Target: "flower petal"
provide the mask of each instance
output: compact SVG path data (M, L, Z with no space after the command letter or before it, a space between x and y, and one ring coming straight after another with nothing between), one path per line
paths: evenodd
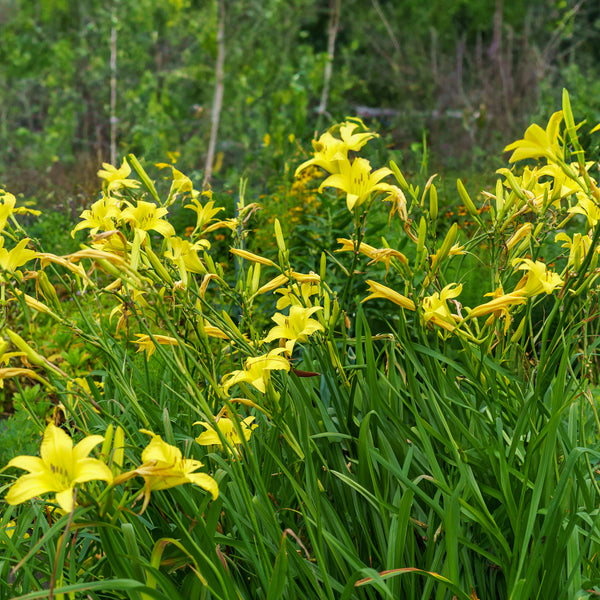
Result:
M93 448L99 444L104 441L104 437L99 435L92 435L86 437L77 444L74 449L74 459L75 461L83 459L87 457Z
M108 482L112 481L113 477L112 473L108 466L100 460L92 458L88 458L84 459L80 459L76 464L73 482L80 483L95 480L103 480Z
M27 474L20 477L9 489L5 499L8 504L13 505L19 504L50 491L57 491L56 483L49 475L43 476L35 474Z
M64 512L68 513L71 512L73 508L74 499L73 486L67 489L56 494L56 501Z
M211 493L213 500L217 500L219 492L217 482L210 476L204 473L193 473L188 475L189 481Z
M61 429L50 423L46 428L40 450L41 459L48 464L65 464L65 462L71 462L73 447L73 442L69 435Z
M31 473L38 474L43 473L47 470L44 463L39 457L25 456L17 456L10 460L6 467L14 467L28 471Z

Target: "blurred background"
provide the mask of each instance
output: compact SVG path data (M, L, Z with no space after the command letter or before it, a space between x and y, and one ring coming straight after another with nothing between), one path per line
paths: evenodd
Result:
M241 175L248 179L250 190L268 193L271 179L288 175L305 156L314 133L347 116L358 116L382 134L383 144L406 171L418 170L427 157L429 169L442 172L486 168L532 119L544 126L551 113L559 108L562 87L569 89L576 118L600 122L600 3L596 0L309 0L148 0L0 0L0 186L42 207L68 210L75 218L99 188L96 172L103 161L119 160L131 151L147 163L177 161L177 168L203 179L212 134L214 146L210 162L214 189L236 188Z

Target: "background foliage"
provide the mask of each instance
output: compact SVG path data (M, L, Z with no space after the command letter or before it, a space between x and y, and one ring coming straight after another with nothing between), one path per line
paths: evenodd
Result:
M281 174L282 157L317 129L354 114L379 121L388 133L388 143L402 151L405 162L412 159L411 146L426 133L436 161L446 167L486 159L500 149L500 140L516 134L532 114L547 114L559 101L553 90L576 85L580 114L597 118L598 45L600 10L593 1L538 0L509 2L446 0L442 2L345 0L341 1L326 113L318 114L328 55L328 35L337 4L308 0L224 1L225 60L224 94L215 165L218 180L235 187L241 170L258 193L264 192L268 171ZM217 52L218 2L183 0L98 1L46 0L35 3L7 0L0 5L0 184L52 205L57 191L68 192L71 204L80 206L95 188L95 170L110 154L110 77L111 29L116 29L116 126L119 153L133 152L149 161L165 160L168 152L181 152L182 169L203 169L209 134Z

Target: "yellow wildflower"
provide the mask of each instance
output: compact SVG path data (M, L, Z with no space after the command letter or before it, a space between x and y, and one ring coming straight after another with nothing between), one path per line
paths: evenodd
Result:
M520 160L534 158L534 159L544 157L551 161L563 160L563 151L559 144L559 126L563 119L563 114L561 110L552 115L545 130L536 124L530 125L525 132L523 139L514 142L505 147L504 152L514 150L508 162L513 163Z
M0 235L0 270L6 271L9 273L15 273L17 269L36 257L37 253L34 251L26 248L26 247L30 240L29 238L24 238L13 248L10 251L4 248L4 238Z
M255 416L250 416L238 422L242 436L241 438L233 420L227 417L216 417L216 427L207 422L197 422L193 425L201 424L206 429L194 440L200 445L215 445L225 447L228 452L239 453L235 447L242 444L242 438L247 442L250 438L253 430L257 428L257 424L253 424ZM222 440L224 438L231 444L224 446Z
M289 371L290 367L289 361L284 357L279 355L286 350L283 348L277 348L264 355L248 358L246 362L244 370L237 370L225 376L222 383L225 394L234 384L244 382L251 385L263 393L266 393L266 384L269 379L271 370L282 370Z
M380 181L385 177L393 173L388 167L383 167L373 172L372 173L369 161L361 157L357 157L350 163L348 159L339 162L340 172L331 175L322 182L319 188L320 193L324 187L333 187L341 190L347 193L346 200L348 209L351 211L365 202L373 192L384 190L389 185Z
M287 353L291 355L296 342L302 342L306 341L308 337L318 331L323 331L324 327L316 320L309 317L319 310L323 310L321 306L307 308L296 305L291 305L288 316L278 313L271 318L277 325L270 330L267 336L263 341L267 343L277 339L286 340L285 347Z
M519 269L528 272L517 285L514 291L518 292L527 297L531 297L541 293L551 294L556 289L562 286L564 283L563 279L556 273L548 270L545 264L540 261L533 261L529 259L518 259L512 264L515 266L520 263Z
M149 361L151 356L155 351L155 344L175 346L179 345L179 341L173 337L156 334L151 337L150 335L137 333L135 334L138 339L133 342L139 346L137 352L147 351L147 360Z
M131 174L131 168L127 162L126 158L123 158L122 164L120 168L115 167L106 162L102 163L103 168L97 172L98 177L104 180L104 187L107 191L116 190L123 188L137 188L141 184L136 180L126 178Z
M456 315L452 314L448 306L447 301L458 296L462 290L462 284L449 284L443 288L440 292L435 292L433 295L425 297L422 304L423 312L423 320L426 324L430 322L439 326L449 331L453 331L456 327L456 323L461 319Z
M149 502L152 491L163 490L187 483L192 483L211 493L213 500L217 499L219 491L217 482L208 474L195 472L204 464L196 459L185 459L178 448L164 442L160 436L146 430L140 430L144 433L150 435L152 439L143 451L141 456L143 464L130 472L124 473L115 478L114 483L119 484L136 476L144 477L145 484L140 496L144 498L143 505L140 513L144 512Z
M73 448L73 441L66 432L50 423L46 428L40 450L40 457L18 456L9 461L7 467L16 467L30 472L20 477L11 487L6 496L7 503L13 505L22 503L36 496L49 492L56 492L56 501L65 512L70 512L73 507L74 485L94 480L112 481L113 477L109 467L98 459L88 458L89 452L105 438L99 435L87 436Z
M167 221L162 219L168 212L167 208L157 206L156 204L144 201L137 201L136 207L129 207L123 210L120 217L131 226L137 233L141 232L141 239L143 240L146 232L153 230L158 232L164 237L168 238L176 234L172 225Z
M90 228L90 235L94 235L98 230L107 231L115 229L115 220L119 219L121 213L119 205L119 201L112 197L103 195L101 199L92 204L90 210L84 210L79 217L83 219L71 232L71 237L74 237L75 233L80 230L86 228Z

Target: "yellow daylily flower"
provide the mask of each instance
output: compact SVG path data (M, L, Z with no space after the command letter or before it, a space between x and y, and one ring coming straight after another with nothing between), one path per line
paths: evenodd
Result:
M365 127L361 119L355 119L359 122L345 122L340 125L339 132L340 136L348 151L349 150L357 152L371 139L379 136L379 134L368 131L359 133L355 133L355 130L360 126Z
M347 159L339 162L340 172L331 175L320 184L319 191L320 193L324 187L333 187L341 190L347 193L346 200L347 206L350 211L364 203L373 192L383 190L385 191L388 184L380 182L385 177L393 173L389 168L383 167L373 172L372 173L369 161L360 157L356 157L351 164Z
M408 221L407 204L406 196L403 191L396 185L386 184L386 186L381 189L386 195L382 199L383 202L390 202L392 203L389 214L389 221L396 212L402 221Z
M190 178L170 164L164 163L156 163L156 166L160 168L170 168L172 172L172 182L168 197L166 204L171 205L175 200L178 195L188 192L193 193L193 184Z
M139 346L137 353L145 351L147 352L147 360L149 361L151 356L155 351L155 342L161 345L166 345L175 346L179 345L179 341L173 337L156 334L151 337L150 335L137 333L135 334L138 339L133 342Z
M308 282L299 284L294 283L290 286L285 288L277 289L276 292L281 295L276 304L276 309L281 310L291 305L304 306L311 306L312 304L311 297L319 294L321 290L320 285Z
M379 298L389 300L402 307L412 311L416 310L414 302L410 299L402 295L388 287L371 280L365 280L369 287L368 290L372 293L361 301L365 302L372 299Z
M131 226L137 232L143 232L142 239L145 237L145 232L152 230L156 231L164 237L168 238L175 235L174 227L167 221L161 218L169 212L165 207L159 207L154 203L143 201L137 201L136 207L129 207L123 210L120 217Z
M121 213L119 201L112 197L103 195L101 199L92 204L89 210L84 210L79 217L83 219L70 233L72 238L78 230L90 228L90 235L94 235L98 230L109 231L115 229L115 221L119 219Z
M242 439L238 433L233 420L227 417L216 417L216 428L208 422L197 422L193 425L201 424L206 429L194 440L200 445L215 445L224 447L230 452L238 454L238 450L234 447L242 444ZM255 416L249 416L238 423L244 440L247 441L251 438L252 431L258 427L254 422ZM224 446L221 438L225 438L231 446Z
M215 203L212 199L212 193L210 193L209 200L204 205L195 197L191 199L191 203L183 207L194 211L197 215L197 220L195 230L198 231L203 231L210 222L213 221L215 216L225 208L221 207L214 207ZM203 195L208 194L205 191Z
M595 228L600 219L600 206L586 194L580 193L582 194L577 194L577 204L569 209L568 212L574 214L581 214L585 216L587 220L587 226L592 229Z
M361 241L359 248L359 253L363 254L372 259L368 264L372 264L383 261L386 266L386 273L389 272L390 263L392 258L396 258L403 264L408 265L408 260L404 254L391 248L384 248L378 249ZM344 238L338 238L337 241L342 247L335 252L349 251L353 252L355 248L354 241Z
M127 162L126 158L124 157L120 168L117 168L106 162L102 163L103 168L97 172L98 177L104 180L104 186L107 191L116 190L123 188L137 188L141 184L136 180L126 178L131 174L131 168Z
M509 160L510 163L525 159L535 159L543 157L551 161L563 160L563 156L564 152L559 143L559 126L563 119L563 114L561 110L552 115L545 130L535 123L529 126L525 132L523 139L514 142L505 147L504 152L514 151Z
M9 461L7 467L16 467L30 472L20 477L10 488L6 496L7 503L13 505L22 503L36 496L49 492L56 492L56 501L64 512L72 511L75 485L93 480L112 482L113 476L107 465L100 460L87 457L92 449L104 440L103 436L97 435L87 436L74 447L71 437L63 430L50 423L46 428L40 450L40 457L18 456Z
M0 270L6 271L14 274L18 267L21 267L29 261L37 257L37 253L34 251L27 248L26 247L30 240L29 238L25 238L19 241L17 245L9 251L3 247L4 245L4 238L0 235Z
M569 256L567 265L572 267L578 270L587 254L591 246L592 240L589 235L583 235L580 233L574 233L572 240L566 233L562 232L555 236L555 242L564 241L565 243L561 246L569 249Z
M288 360L279 355L286 350L283 348L277 348L261 356L248 358L246 362L244 370L237 370L225 376L222 383L223 389L226 394L233 384L245 382L251 385L263 393L266 393L266 384L269 378L271 370L290 370L290 364Z
M13 214L16 202L16 198L13 194L9 193L2 189L0 189L0 232L2 232L6 225L8 217Z
M267 343L277 339L286 340L285 347L287 353L291 355L296 342L302 342L306 341L308 337L318 331L324 331L324 327L316 320L309 317L323 308L319 306L306 308L298 305L291 305L288 316L278 313L271 318L277 325L270 330L263 342Z
M513 292L505 295L501 285L493 292L484 295L487 296L492 296L493 299L484 304L480 305L469 311L468 318L491 315L486 321L485 325L491 326L496 318L505 318L504 334L506 335L510 325L511 319L509 310L514 306L522 304L526 302L526 298L519 292Z
M295 178L305 169L311 166L317 166L330 173L335 173L339 172L338 162L347 158L347 147L343 141L335 137L329 132L325 132L320 137L318 141L313 140L312 143L314 151L314 156L300 165L295 172Z
M424 298L422 303L423 313L423 320L426 324L430 322L439 326L449 331L453 331L456 327L456 323L460 321L460 317L451 313L447 303L448 300L456 297L462 292L462 284L449 284L443 288L440 292L436 292L432 295Z
M186 240L176 236L169 239L170 250L165 252L164 256L172 261L176 264L185 287L187 287L187 272L203 274L207 272L198 255L198 251L208 250L211 244L206 240L201 240L193 244Z
M517 285L514 291L522 294L527 297L531 297L541 293L551 294L556 289L560 287L564 284L564 280L556 272L548 271L545 264L540 261L533 261L529 259L517 259L513 264L513 266L520 264L519 269L528 272Z
M41 211L24 207L15 207L16 199L14 195L0 188L0 232L2 232L6 225L8 218L13 214L29 214L37 216L41 214Z
M194 459L185 459L178 448L167 443L158 435L146 430L140 430L144 433L150 435L152 439L143 451L141 456L143 464L137 468L116 477L114 481L115 485L122 483L136 476L144 477L145 484L140 496L144 498L143 504L140 514L144 512L148 505L152 491L163 490L187 483L192 483L209 492L212 496L213 500L217 499L219 491L217 482L212 477L205 473L195 473L204 463Z

